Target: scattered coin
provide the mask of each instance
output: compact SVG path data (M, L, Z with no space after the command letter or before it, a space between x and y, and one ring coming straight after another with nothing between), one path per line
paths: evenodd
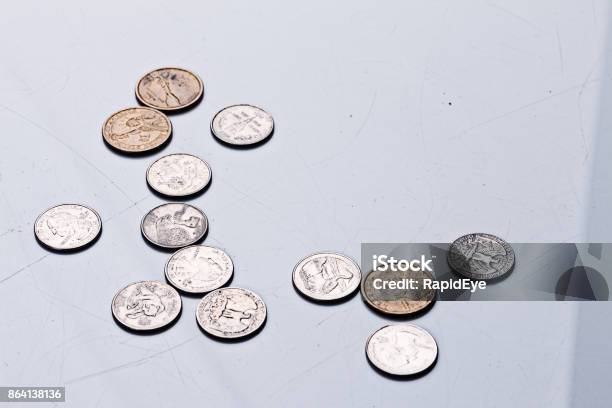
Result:
M207 293L224 285L231 279L233 272L233 264L231 259L225 252L220 249L208 246L198 245L183 248L174 253L167 262L165 269L165 273L168 280L175 287L183 291L191 293Z
M202 97L204 88L201 79L192 72L179 68L160 68L145 74L138 82L136 89L136 96L141 103L150 107L161 110L177 110L185 108L195 103Z
M146 178L149 185L156 191L162 194L170 196L188 196L197 193L207 186L211 179L211 170L209 164L197 157L189 154L170 154L157 160L148 168Z
M152 150L162 145L169 139L172 129L171 123L167 117L162 113L153 109L144 107L136 107L122 110L115 113L106 120L102 128L103 139L111 146L123 152L136 153L144 152Z
M359 286L361 279L361 272L359 267L356 262L346 256L340 254L328 252L322 252L313 254L301 260L295 267L293 273L293 281L295 286L300 292L306 296L316 300L327 301L341 299L353 293Z
M112 301L112 313L116 320L123 325L131 329L141 331L158 329L168 325L174 321L180 313L182 305L181 299L177 291L169 285L156 281L142 281L128 285L117 293Z
M213 135L222 141L234 145L248 145L257 143L269 137L272 133L274 126L273 117L265 111L257 107L244 104L240 104L227 107L217 113L213 118L211 124L211 128Z
M381 312L394 315L409 315L420 311L427 307L434 299L437 292L433 289L425 289L423 283L425 279L433 280L433 276L428 271L378 271L374 270L369 273L363 281L361 285L361 292L363 298L369 306ZM378 286L380 286L382 281L388 281L403 282L411 281L415 283L416 288L391 289L387 287L381 289L377 289L374 284L375 279L380 279Z
M203 237L206 232L208 226L208 222L204 213L196 207L183 203L167 203L159 206L153 209L147 214L143 218L141 225L141 231L145 238L153 244L166 248L178 248L193 244Z
M460 237L451 244L448 255L448 261L449 265L454 271L468 278L486 280L497 278L509 272L513 268L515 260L515 255L511 246L506 242L500 238L493 235L481 233L471 234Z
M50 248L57 250L69 250L82 247L90 243L97 238L101 231L102 223L101 219L98 213L92 209L82 205L76 204L61 204L47 210L36 219L34 226L35 235L41 243Z
M378 330L369 337L366 344L366 354L370 362L376 367L389 374L404 376L418 374L428 369L436 361L438 350L435 339L425 329L409 324L387 325Z
M257 295L249 290L238 288L220 288L203 297L198 306L196 316L198 323L203 330L216 337L227 339L233 339L247 336L257 331L265 321L267 314L266 307L262 299Z

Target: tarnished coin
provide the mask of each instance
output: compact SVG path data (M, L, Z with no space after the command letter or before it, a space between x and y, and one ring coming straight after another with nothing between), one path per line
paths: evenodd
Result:
M293 273L293 282L295 286L300 292L306 296L316 300L327 301L340 299L349 295L357 289L361 280L361 272L358 264L348 257L340 254L328 252L322 252L313 254L301 260L295 267Z
M38 217L34 224L34 229L35 235L41 243L50 248L57 250L70 250L82 247L90 243L97 238L101 231L102 226L102 222L98 213L92 209L82 205L74 204L61 204L47 210Z
M381 312L394 315L409 315L420 311L427 307L434 299L437 292L433 289L426 289L424 283L426 279L432 281L433 277L428 271L378 271L374 270L369 273L363 281L361 285L361 292L363 298L369 306ZM394 286L388 285L392 282L395 282ZM413 287L409 286L411 283Z
M150 107L161 110L177 110L185 108L195 103L202 97L204 89L201 79L193 73L187 70L179 68L161 68L150 72L143 76L138 82L136 89L136 96L141 103Z
M211 170L209 165L201 159L195 156L188 154L170 154L157 160L148 168L146 178L149 185L157 192L170 196L188 196L196 193L202 190L211 181Z
M153 109L144 107L136 107L122 110L115 113L106 120L102 128L103 139L112 147L124 152L133 153L138 153L152 150L164 144L169 138L171 134L172 128L170 120L162 113Z
M509 272L513 268L515 260L515 255L511 246L506 242L500 238L493 235L482 233L475 233L462 236L453 242L450 246L448 256L448 262L450 267L458 273L468 278L486 280L497 278Z
M274 124L272 116L265 111L257 107L244 104L240 104L227 107L217 113L213 118L211 124L211 128L213 135L222 141L234 145L248 145L258 143L270 136L273 132Z
M424 328L409 324L386 325L368 337L366 345L366 354L370 362L379 369L389 374L403 376L418 374L428 369L436 361L438 349L435 339Z
M152 243L161 247L168 248L178 248L193 244L203 237L206 232L208 225L207 219L204 213L196 207L183 203L167 203L159 206L153 209L143 217L141 224L141 231L145 238Z
M224 285L231 279L233 272L233 264L231 259L225 252L220 249L212 247L199 245L183 248L173 254L168 261L165 268L165 273L168 280L175 287L183 291L191 293L207 293Z
M257 295L249 290L238 288L220 288L204 296L197 307L196 316L198 323L203 330L216 337L227 339L233 339L247 336L257 331L265 321L267 314L266 307L262 299Z
M170 324L177 318L180 313L182 305L181 299L177 291L169 285L156 281L142 281L130 284L118 292L113 299L111 307L113 315L118 322L130 329L141 331L158 329Z

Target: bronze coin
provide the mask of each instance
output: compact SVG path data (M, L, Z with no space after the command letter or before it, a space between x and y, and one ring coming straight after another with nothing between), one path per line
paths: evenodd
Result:
M115 113L106 120L102 128L102 134L105 141L111 146L121 151L131 153L137 153L152 150L164 144L170 137L172 130L171 122L164 114L156 110L145 107L136 107L122 110Z
M185 108L195 103L202 97L204 88L201 79L193 73L187 70L179 68L160 68L145 74L138 82L136 88L136 95L139 101L145 105L160 110L177 110Z
M361 293L364 300L369 306L383 313L395 315L409 315L420 311L426 308L434 299L436 295L436 290L423 288L423 280L433 280L432 275L426 271L409 271L371 271L363 280L361 286ZM403 282L407 285L411 280L414 284L415 288L406 287L404 288L389 287L388 283L393 281L395 286Z

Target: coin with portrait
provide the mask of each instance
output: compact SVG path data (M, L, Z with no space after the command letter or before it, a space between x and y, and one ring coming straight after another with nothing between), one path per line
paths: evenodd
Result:
M201 79L194 73L185 69L172 67L156 69L144 75L138 82L136 88L136 95L139 101L145 105L156 109L168 111L183 109L188 107L199 101L203 94L204 88Z
M102 224L101 218L95 210L80 204L61 204L48 209L40 215L39 215L34 224L34 229L35 235L39 242L48 247L55 250L71 250L83 247L89 244L95 240L101 232Z
M388 374L402 376L414 375L428 370L436 361L438 352L437 343L431 334L421 327L410 324L396 324L382 327L370 336L366 343L366 355L370 362L379 369Z
M233 272L233 264L229 255L219 248L201 245L195 245L180 249L171 256L166 265L165 269L165 273L168 280L173 286L185 292L194 293L207 293L224 285L231 279Z
M217 289L204 296L198 305L196 313L197 322L204 331L210 335L224 339L235 339L252 335L261 328L265 321L267 314L265 303L258 295L249 290L229 287Z
M150 187L161 194L177 197L193 195L199 192L207 186L211 179L211 170L209 164L192 154L180 154L172 154L164 156L156 160L147 170L146 179Z
M177 291L169 285L156 281L139 281L131 284L120 290L113 298L111 307L113 315L117 322L130 329L140 331L153 330L162 328L170 324L179 316L182 305L181 299Z
M156 149L168 141L172 132L172 128L170 120L162 113L154 109L143 107L137 107L124 109L113 114L106 120L102 128L102 134L105 141L112 147L120 151L128 153L141 153Z
M272 116L261 108L246 104L240 104L227 107L218 112L213 118L211 125L211 130L214 136L223 142L233 145L251 145L261 142L272 134L274 127L274 122Z
M329 301L341 299L353 293L359 286L361 279L361 271L357 263L347 256L338 253L328 252L321 252L310 255L298 262L293 271L293 282L296 289L304 295L312 299L322 301Z
M191 205L184 203L167 203L159 206L153 209L143 217L141 224L141 230L144 237L153 244L165 248L180 248L194 243L201 239L206 233L208 226L208 222L204 213L199 209Z

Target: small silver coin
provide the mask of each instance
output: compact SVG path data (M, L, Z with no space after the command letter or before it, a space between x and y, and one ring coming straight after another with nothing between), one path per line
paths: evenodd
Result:
M195 194L205 188L211 180L211 170L209 165L203 160L195 156L188 154L172 154L162 157L151 164L147 171L146 178L148 184L156 191L164 195L177 197Z
M170 324L177 318L180 313L182 305L181 299L177 291L169 285L156 281L143 281L133 283L120 290L113 299L111 307L113 315L118 322L130 329L135 330L142 331L159 329Z
M85 246L95 240L101 232L102 222L98 213L94 210L88 207L77 204L61 204L47 210L38 217L34 224L34 231L37 238L43 245L56 250L70 250L79 248Z
M166 248L179 248L193 244L202 238L206 233L208 226L208 222L206 216L200 209L185 203L167 203L159 206L153 209L143 217L141 224L141 230L144 237L150 242L155 245Z
M257 331L264 324L267 314L265 303L259 296L249 290L238 288L220 288L203 297L196 310L196 316L198 323L203 330L213 336L226 339L233 339L247 336Z
M378 330L369 337L366 344L366 355L370 362L379 369L391 375L406 376L418 374L428 369L437 360L438 348L435 339L424 329L415 325L408 324L387 325Z
M487 280L498 278L512 270L515 260L515 255L511 246L506 242L500 238L490 234L480 233L475 233L462 236L453 242L450 246L447 260L451 268L456 272L466 277L474 279Z
M274 127L274 122L272 116L262 109L251 105L242 104L227 107L217 113L213 118L211 125L211 130L214 136L224 142L234 145L248 145L260 142L267 138L272 134Z
M303 294L308 297L316 300L325 301L337 300L345 297L351 294L359 287L361 280L361 270L357 263L348 257L337 253L327 252L323 252L313 254L301 260L295 267L293 273L293 282L296 288Z
M166 265L165 270L165 274L169 282L175 287L185 292L194 293L207 293L224 285L231 279L233 272L233 264L231 259L227 253L220 249L208 246L199 245L195 245L180 249L171 256Z

